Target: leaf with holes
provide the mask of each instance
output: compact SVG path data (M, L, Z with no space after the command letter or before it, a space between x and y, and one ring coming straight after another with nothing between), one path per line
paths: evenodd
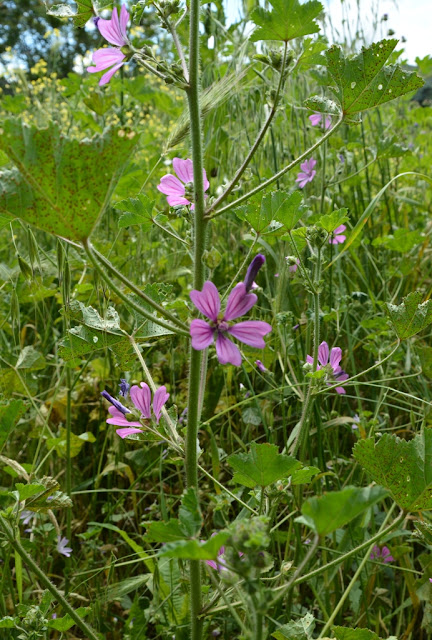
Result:
M392 65L384 66L396 46L398 39L384 40L362 49L360 53L350 58L345 57L341 47L334 45L326 51L326 64L330 77L331 88L340 103L346 120L358 121L357 114L416 90L424 84L423 80L414 72L410 72L403 69L398 65ZM309 107L316 109L316 105ZM309 106L308 100L305 105Z
M250 37L251 41L255 42L261 40L273 40L287 42L295 38L310 34L319 32L320 28L315 19L322 13L324 9L322 4L316 0L310 0L301 5L299 0L268 0L272 7L271 11L259 7L253 11L251 17L256 26L258 27Z
M297 470L301 468L301 463L291 456L280 454L276 445L266 444L260 444L252 443L249 453L233 454L228 458L228 462L235 472L233 479L236 482L250 488L258 486L265 487L283 478L287 477Z
M402 340L414 336L432 323L432 303L430 299L422 303L422 294L419 290L408 294L402 301L401 305L395 305L390 303L386 303L386 310L389 317L399 338Z
M64 136L56 124L50 123L48 127L40 129L33 125L29 126L18 119L9 119L0 123L0 148L16 167L11 170L0 172L0 213L4 215L19 218L47 232L80 242L89 236L106 207L131 153L138 140L138 135L119 129L108 129L101 135L81 140Z
M432 429L424 429L423 433L417 435L409 441L401 439L393 435L384 434L376 444L373 439L359 440L356 444L353 451L354 458L359 462L375 481L388 489L399 506L409 511L432 510Z
M312 529L317 535L324 536L342 527L388 495L386 490L379 486L361 488L349 486L342 490L328 493L318 497L314 497L310 498L304 502L301 510L303 515L295 519L296 521L306 525Z

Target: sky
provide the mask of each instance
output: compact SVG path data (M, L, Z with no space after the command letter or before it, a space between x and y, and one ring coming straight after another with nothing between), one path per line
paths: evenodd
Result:
M396 33L391 37L399 38L404 37L407 42L398 44L398 49L404 48L403 58L413 65L417 56L421 58L427 55L432 55L432 0L321 0L326 10L328 20L332 25L334 30L341 33L349 27L354 34L359 13L361 21L364 26L365 35L371 42L387 36L388 29L392 29ZM241 0L226 0L225 5L229 19L233 21L238 17L241 5ZM378 19L378 29L374 32L373 24L375 15ZM326 32L329 40L333 41L331 29L327 27ZM384 14L388 14L388 20L383 22L381 18Z

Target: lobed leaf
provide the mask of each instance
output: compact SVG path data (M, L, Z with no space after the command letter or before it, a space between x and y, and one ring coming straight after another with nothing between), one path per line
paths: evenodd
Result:
M317 33L320 29L315 20L324 9L322 4L316 0L310 0L301 5L299 0L269 0L269 4L273 7L271 11L259 7L252 12L251 17L257 28L249 39L254 42L261 40L274 40L287 42L295 38L314 33Z
M260 444L252 443L249 453L234 454L228 457L228 463L235 471L233 479L236 482L250 488L258 486L265 487L277 481L290 475L301 468L301 463L294 458L287 455L278 453L278 446L269 444Z
M163 557L200 560L215 560L220 549L225 543L230 536L230 533L226 531L221 531L204 543L195 539L185 540L180 540L168 543L163 546L158 554Z
M386 303L386 310L389 317L399 338L402 340L414 336L432 323L432 302L430 299L422 303L422 294L419 290L408 294L402 301L401 305L395 305L390 303Z

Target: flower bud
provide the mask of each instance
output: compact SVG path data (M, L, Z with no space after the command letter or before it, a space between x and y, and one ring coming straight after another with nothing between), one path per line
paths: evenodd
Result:
M257 254L248 267L244 282L246 289L247 294L253 287L254 281L259 271L265 262L266 261L265 256L261 254Z

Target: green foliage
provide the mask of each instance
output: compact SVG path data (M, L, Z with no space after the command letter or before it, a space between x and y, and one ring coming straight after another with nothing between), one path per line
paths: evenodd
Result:
M342 208L331 213L321 216L316 223L329 233L331 233L341 225L345 223L348 219L347 212L348 211L346 208Z
M78 456L83 446L87 442L94 443L96 440L95 436L90 432L85 432L78 435L71 433L70 436L70 457L73 458ZM53 447L61 458L66 458L67 454L67 430L61 427L59 436L55 437L47 438L47 446Z
M362 488L351 486L338 491L327 493L319 497L313 497L306 500L301 507L302 515L295 520L301 522L311 528L314 532L320 536L326 535L344 526L372 506L383 499L387 494L386 490L379 486Z
M355 458L371 476L377 482L391 491L393 497L400 507L409 511L432 510L432 429L424 429L422 433L417 435L410 442L389 434L384 434L376 444L372 438L358 441L354 448L353 454Z
M180 540L166 543L158 553L162 557L196 560L215 560L219 549L223 546L230 536L230 532L221 531L204 543L195 539L185 540Z
M312 614L309 613L299 620L289 622L288 624L284 625L271 635L278 640L311 640L315 625L315 620Z
M155 202L154 200L150 200L145 194L140 193L135 198L128 198L119 202L115 205L117 209L124 212L120 217L118 223L118 228L124 228L133 225L140 225L144 232L152 227L152 214Z
M415 90L423 85L423 80L414 72L409 72L396 65L384 66L398 42L395 38L390 40L383 40L368 47L363 47L361 53L350 58L346 58L340 46L334 44L326 53L326 64L332 83L335 83L335 88L331 87L337 97L343 111L345 119L349 121L356 121L357 114L385 103ZM317 103L310 107L317 110Z
M423 239L420 230L408 231L405 229L396 229L393 235L377 237L373 241L373 246L381 246L400 253L406 253L412 250L416 246L421 243Z
M0 212L13 217L18 217L50 233L80 242L89 236L107 205L129 157L137 142L137 136L120 129L111 129L91 139L80 140L64 136L57 125L52 123L41 129L23 124L21 120L8 119L1 123L0 149L6 153L16 168L0 172Z
M83 27L93 15L97 15L101 11L112 4L112 0L75 0L77 7L76 13L74 12L69 4L64 3L54 4L47 10L47 14L62 19L73 18L74 27Z
M228 463L236 471L232 480L252 489L257 486L265 487L292 474L296 471L301 468L301 463L290 456L278 453L278 447L274 445L253 443L249 453L233 454L228 459Z
M251 17L257 28L251 36L251 40L254 42L261 40L274 40L287 42L293 39L319 31L319 27L315 20L323 11L323 5L316 0L310 0L302 4L297 0L269 0L273 10L269 11L259 7L254 10Z
M332 632L336 640L380 640L378 635L374 632L367 629L359 628L355 629L344 627L336 626L338 627L333 627Z
M24 369L29 371L33 371L37 370L44 369L46 365L46 361L43 355L31 346L26 346L20 353L16 366L17 369Z
M432 321L432 312L431 299L421 303L422 298L422 294L419 290L410 293L405 297L400 305L395 305L390 303L386 303L386 310L389 317L399 338L403 340L415 335L427 327Z
M48 627L56 630L62 632L68 631L71 628L76 624L72 618L67 614L67 615L53 619L48 622ZM75 611L82 619L91 612L89 607L79 607Z
M235 212L238 218L245 221L255 230L257 234L265 233L269 233L277 230L283 226L288 230L292 230L305 213L308 208L302 203L303 199L301 194L298 190L291 193L277 190L260 198L250 200L249 204L236 208Z
M13 399L4 404L0 403L0 451L3 446L11 434L13 429L26 410L26 406L22 399Z

